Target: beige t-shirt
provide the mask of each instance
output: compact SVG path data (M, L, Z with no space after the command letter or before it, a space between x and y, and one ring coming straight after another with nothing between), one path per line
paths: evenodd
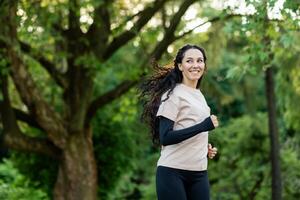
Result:
M177 130L189 127L201 122L205 119L210 116L210 109L206 102L204 97L200 90L192 88L183 84L177 84L173 91L171 92L169 97L166 101L162 102L157 112L157 116L163 116L175 122L173 129ZM180 169L197 171L207 170L208 137L208 132L203 132L192 137L177 144L164 146L161 147L161 154L157 164L157 166L165 166ZM162 96L161 100L165 100L167 92Z

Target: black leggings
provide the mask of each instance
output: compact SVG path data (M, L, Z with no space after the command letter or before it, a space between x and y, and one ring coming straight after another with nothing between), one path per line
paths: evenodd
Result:
M209 200L209 184L207 171L191 171L179 169L169 168L171 167L158 166L156 174L156 189L158 200Z

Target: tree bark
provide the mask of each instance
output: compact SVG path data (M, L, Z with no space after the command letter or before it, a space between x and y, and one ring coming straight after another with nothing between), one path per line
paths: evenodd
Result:
M58 175L57 180L54 191L54 200L97 200L97 172L96 161L94 156L93 147L90 130L85 130L84 132L71 134L68 140L65 148L63 152L62 158L60 162Z
M265 50L268 54L268 59L265 59L264 65L268 67L265 72L265 84L267 103L268 116L268 120L270 143L270 155L271 163L272 185L272 200L282 200L282 193L280 163L280 152L278 130L276 112L276 104L275 89L275 85L273 75L273 67L271 63L274 57L274 54L271 49L271 38L267 32L271 25L268 18L268 1L264 0L262 6L262 11L264 14L263 23L262 21L263 27L263 42Z
M271 148L270 154L271 162L272 184L272 200L281 200L281 193L282 189L281 182L280 159L280 153L279 140L277 124L276 117L276 105L274 92L275 84L274 86L273 73L273 69L274 68L270 67L266 69L265 76L266 93L267 101L268 115L269 123L268 121L269 129L269 133Z

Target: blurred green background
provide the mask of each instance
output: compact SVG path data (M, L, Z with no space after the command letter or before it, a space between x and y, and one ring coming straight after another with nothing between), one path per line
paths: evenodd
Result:
M0 145L0 199L23 200L54 199L73 193L84 199L95 199L77 191L64 191L57 195L53 193L58 177L58 172L65 158L57 159L55 155L71 155L72 161L71 168L77 165L97 172L98 184L93 186L97 191L97 199L110 200L114 199L143 200L155 200L155 177L156 163L160 150L152 145L148 129L140 120L142 106L138 99L138 85L144 76L152 73L150 61L153 57L162 65L170 63L181 46L188 43L205 47L207 54L207 69L201 89L213 113L219 117L221 126L210 133L210 142L218 148L218 155L209 162L209 175L212 200L256 199L260 200L273 199L295 200L300 198L300 50L300 2L293 0L197 0L21 0L17 1L1 0L0 27L1 104ZM279 165L279 174L273 176L283 187L272 196L272 160ZM90 176L79 170L78 177L88 181ZM269 102L276 102L271 119ZM60 143L63 133L67 133L65 146ZM84 151L88 146L90 139L94 142L91 151ZM275 147L270 144L270 135L274 135ZM268 120L276 129L272 132L268 127ZM273 86L266 78L273 74ZM275 95L267 99L267 93L273 90ZM272 148L275 149L274 157L270 157ZM71 173L65 172L66 177Z

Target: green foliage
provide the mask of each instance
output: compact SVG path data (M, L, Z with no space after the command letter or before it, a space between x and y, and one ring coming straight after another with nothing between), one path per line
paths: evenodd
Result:
M293 199L295 200L299 198L300 194L300 170L299 172L300 165L299 161L300 157L299 154L300 150L299 145L299 140L295 138L289 138L283 143L282 148L281 154L282 162L282 166L283 188L283 199Z
M269 175L270 171L269 150L269 142L267 130L267 118L266 114L256 114L249 116L245 115L239 118L230 120L227 124L213 131L210 135L210 141L219 149L219 153L217 157L209 163L209 167L211 186L211 194L213 199L246 199L252 197L256 197L253 199L269 199L271 181ZM299 159L299 147L296 138L289 138L282 144L281 156L283 184L284 189L283 192L284 199L297 199L297 194L299 197L299 170L300 164L297 160Z
M93 122L94 128L94 148L99 170L99 186L100 190L99 192L102 199L109 199L121 195L118 191L118 188L122 188L122 183L124 186L124 181L121 179L126 179L133 169L135 169L141 155L146 136L142 129L136 110L137 102L133 91L121 98L98 113Z
M46 192L41 189L40 189L38 184L29 180L26 176L22 175L10 160L4 160L0 165L0 199L15 200L46 200L50 199Z
M300 62L298 54L300 50L296 47L300 45L299 40L295 40L296 37L299 36L299 33L294 33L292 39L293 37L293 44L290 48L290 51L282 50L279 49L276 54L276 62L278 66L278 73L276 77L277 89L278 104L281 112L282 112L286 127L289 129L292 129L299 133L300 129L300 109L298 103L300 100L300 73L299 66Z
M283 93L286 95L284 96L283 96L279 103L281 107L284 119L286 122L286 126L295 130L298 131L300 130L299 119L300 121L299 107L297 101L298 103L300 99L300 95L293 90L290 81L288 82L282 82L282 84L287 85L291 88L287 89L282 85L281 84L279 93L281 94ZM284 77L279 77L282 78Z
M284 8L285 6L286 10L290 9L294 12L299 14L297 15L299 15L300 2L296 0L297 1L293 0L286 0L284 3ZM296 19L295 21L297 21Z
M251 116L244 115L243 117L232 119L226 124L210 133L210 142L219 149L219 155L209 163L209 171L211 186L211 194L213 199L246 199L252 196L257 196L257 199L264 199L268 197L270 191L269 172L269 145L267 129L267 119L266 114L259 113Z
M52 196L52 192L56 179L58 170L57 161L54 160L48 157L35 154L29 154L21 152L10 152L10 156L9 160L18 171L18 172L22 174L22 176L25 176L28 181L35 183L35 186L42 190L43 191L50 197Z
M231 119L220 127L211 132L209 141L218 148L218 154L214 159L209 161L209 177L211 188L211 199L217 199L231 200L238 199L248 199L253 197L255 199L269 199L271 190L269 151L269 138L267 130L267 116L264 112L251 115L244 115L241 117ZM299 193L299 170L300 165L299 161L299 142L291 137L283 142L281 156L283 183L284 188L283 193L284 199L296 200ZM141 199L146 200L151 200L156 198L155 187L155 166L159 155L153 152L148 152L146 158L143 163L140 163L140 168L144 170L144 182L140 183L139 188L143 195Z
M96 94L100 94L106 91L106 90L113 89L120 81L127 80L137 79L140 75L143 70L148 67L142 65L146 58L146 55L133 45L134 42L131 42L130 44L122 48L113 55L108 61L97 66L94 72L96 73L95 81ZM97 72L101 69L101 73ZM119 61L122 60L122 62Z
M281 10L282 20L274 20L265 25L265 11L261 2L249 0L246 4L253 5L257 10L256 14L212 23L207 32L193 33L172 44L159 63L169 63L173 58L178 48L187 43L195 43L206 48L208 57L208 69L203 81L202 90L214 114L218 115L221 120L221 127L210 133L211 141L219 150L219 154L209 165L212 199L249 199L249 195L254 195L258 199L269 199L271 189L269 154L269 141L266 128L267 114L257 113L266 110L264 95L263 70L271 64L276 70L276 95L279 108L279 117L282 143L282 170L284 191L283 192L284 199L298 199L300 190L299 159L300 103L299 42L299 16L299 3L292 0L286 0ZM139 122L139 108L134 90L132 90L97 113L92 125L94 134L93 138L98 168L99 184L99 196L103 199L138 199L151 200L156 199L155 190L155 176L156 162L159 156L158 149L153 150L145 126ZM161 24L162 12L155 16L153 21L140 31L138 36L116 52L109 60L103 63L96 59L94 54L84 54L77 58L76 64L90 68L95 85L93 95L98 96L112 89L123 80L135 79L143 72L149 72L148 66L145 62L154 46L161 39L163 30ZM32 54L43 52L43 56L55 64L55 68L62 72L66 69L66 43L52 25L60 25L64 28L68 28L68 1L46 1L34 2L23 0L19 3L18 18L20 25L18 35L21 41L25 41L39 51ZM10 158L0 164L0 199L50 199L57 173L57 162L40 156L14 152ZM59 112L63 110L62 91L40 65L30 57L23 55L35 82L47 101ZM112 27L110 40L130 26L127 22L130 15L135 14L150 1L117 1L110 5ZM201 18L203 20L234 13L234 9L216 9L211 7L211 1L202 1L196 7L196 21ZM103 2L95 0L79 1L87 17L92 17L94 6ZM176 13L179 1L171 1L164 7L167 23L172 14ZM39 131L20 123L21 130L31 136L46 136ZM14 106L24 109L14 88L10 83L11 98ZM0 54L0 73L8 73L7 69L8 61ZM184 19L179 26L176 36L187 30L186 26L191 20ZM90 25L88 21L81 23L81 28L84 33ZM270 38L270 46L266 48L264 38ZM268 6L273 7L277 1L271 0Z
M9 72L9 68L7 67L8 63L8 62L0 53L0 74L3 75L7 75Z

